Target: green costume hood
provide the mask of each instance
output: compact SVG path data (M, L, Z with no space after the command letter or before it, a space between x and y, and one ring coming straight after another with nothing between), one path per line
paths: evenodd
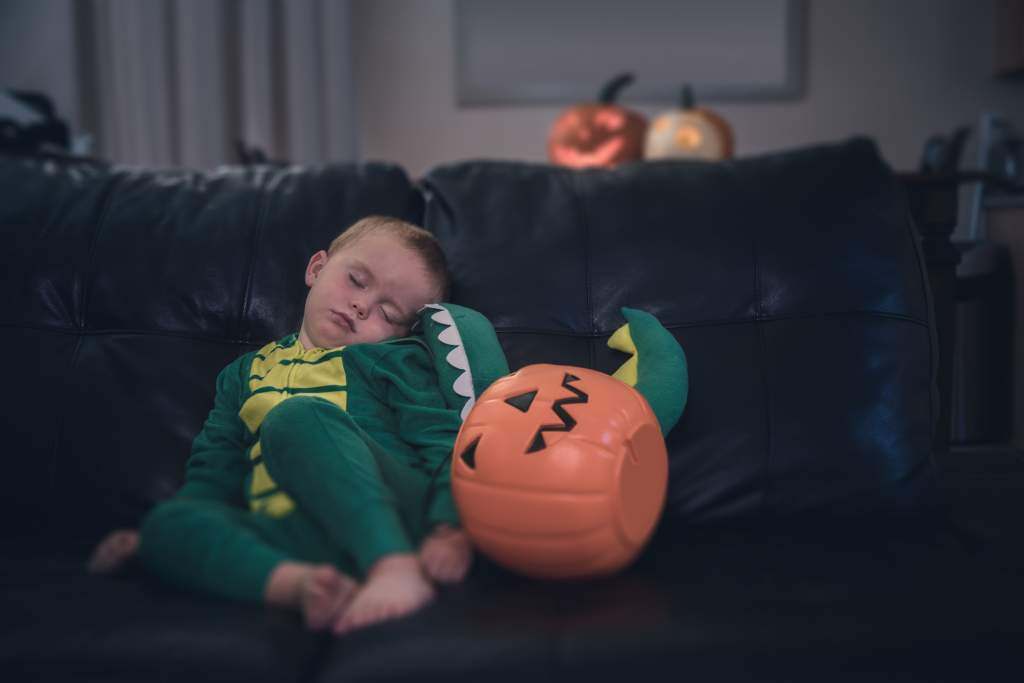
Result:
M479 395L497 379L510 373L505 356L491 324L483 315L469 308L447 303L426 305L420 312L418 324L424 339L431 351L442 392L447 405L460 411L460 417L464 421Z

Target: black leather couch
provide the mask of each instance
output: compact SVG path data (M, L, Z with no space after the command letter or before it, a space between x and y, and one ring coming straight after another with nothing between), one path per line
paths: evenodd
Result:
M7 347L0 411L5 438L0 615L0 679L92 681L421 681L425 680L948 681L1019 679L1015 648L1022 635L1021 469L1017 454L948 454L942 446L939 337L944 327L942 240L923 230L948 198L893 175L869 140L853 141L718 164L658 162L585 173L523 163L476 161L440 166L414 185L400 167L386 164L230 168L207 172L123 168L81 159L0 156L1 323ZM177 489L192 439L212 404L213 377L233 358L297 327L304 299L303 266L340 228L369 213L394 214L421 223L440 237L453 269L453 301L479 309L492 319L513 369L538 361L614 370L622 359L604 346L624 304L649 310L675 334L688 354L692 390L686 412L669 439L671 489L656 538L636 564L614 579L549 584L517 577L478 557L471 576L420 613L339 639L306 633L291 613L186 594L155 582L136 565L118 576L94 577L83 571L89 549L109 529L135 525L148 507Z

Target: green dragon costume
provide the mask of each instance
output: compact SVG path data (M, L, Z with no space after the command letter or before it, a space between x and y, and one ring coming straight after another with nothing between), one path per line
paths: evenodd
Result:
M260 601L270 572L282 561L328 562L353 575L362 576L381 555L413 551L437 523L460 524L450 489L450 454L463 419L482 390L510 371L491 324L480 314L464 307L445 304L428 306L420 314L416 334L401 339L329 349L305 349L294 334L238 358L218 374L214 408L194 442L183 487L172 498L156 506L142 521L140 554L144 563L159 576L177 585L236 599ZM614 376L636 386L650 401L665 433L676 423L685 403L688 387L685 357L680 346L652 315L623 308L627 322L608 344L633 355Z

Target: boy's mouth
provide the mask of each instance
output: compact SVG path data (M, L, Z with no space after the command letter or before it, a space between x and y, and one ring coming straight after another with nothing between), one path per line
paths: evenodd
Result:
M330 309L331 317L335 322L347 327L351 332L355 333L356 329L353 321L350 316L341 311Z

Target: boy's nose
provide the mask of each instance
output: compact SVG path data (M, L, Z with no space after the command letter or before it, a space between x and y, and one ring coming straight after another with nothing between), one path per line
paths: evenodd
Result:
M351 305L352 308L355 312L356 316L360 319L365 319L366 315L366 311L365 307L361 304L357 302L352 302Z

